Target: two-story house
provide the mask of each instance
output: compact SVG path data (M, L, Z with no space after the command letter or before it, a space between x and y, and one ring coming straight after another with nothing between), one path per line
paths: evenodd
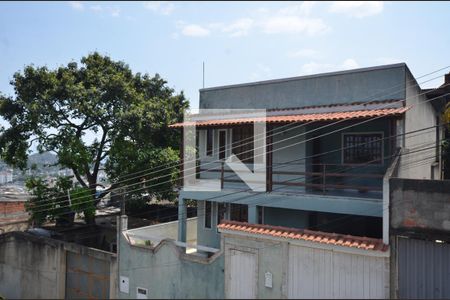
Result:
M425 163L413 165L405 153L398 169L404 178L435 178L439 176L439 158L435 156L437 114L414 78L404 63L384 66L259 82L200 89L200 111L210 109L266 109L266 158L267 188L265 193L252 192L244 182L223 162L233 153L252 170L255 140L252 126L256 120L250 116L231 114L213 115L209 118L172 125L177 128L195 125L197 130L199 163L196 172L199 179L220 178L222 190L218 191L180 191L180 218L182 222L179 232L179 240L185 240L184 213L184 200L195 200L198 206L197 244L218 248L220 244L220 234L216 228L222 219L295 228L303 228L378 238L383 238L383 178L397 157L400 147L413 152L416 160L425 159ZM409 135L408 133L424 128L429 130ZM400 166L403 160L405 167Z
M178 221L127 230L124 215L118 243L119 271L119 298L130 298L388 298L390 289L389 272L389 178L393 176L402 178L439 179L441 175L439 115L431 90L423 90L406 65L402 63L353 70L202 89L200 93L200 111L172 127L183 132L181 166L180 171L184 186L179 191ZM188 205L197 205L197 217L188 219L185 212Z

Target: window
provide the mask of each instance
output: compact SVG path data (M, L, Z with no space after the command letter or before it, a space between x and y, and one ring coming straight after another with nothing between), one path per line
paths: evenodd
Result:
M248 222L248 209L247 205L237 204L231 204L230 211L230 220L244 222Z
M212 202L208 201L205 201L205 212L204 216L205 218L204 223L204 227L207 228L211 228L212 208Z
M382 143L383 133L343 133L343 164L360 164L364 163L373 164L381 164L383 159L383 141Z
M254 136L253 125L246 126L238 127L233 129L232 140L233 148L232 146L232 151L242 162L247 163L253 163L253 158L254 154L253 149L254 145L253 136Z
M213 152L213 129L208 128L206 134L206 155L208 156L212 156Z
M264 224L264 207L262 206L257 206L258 218L258 224Z
M225 219L226 219L226 214L227 208L226 203L219 203L218 206L218 213L217 224L220 224L221 221Z

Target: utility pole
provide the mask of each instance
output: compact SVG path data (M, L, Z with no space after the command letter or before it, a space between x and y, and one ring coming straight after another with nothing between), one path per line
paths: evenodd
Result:
M205 88L205 63L203 60L203 84L202 88Z

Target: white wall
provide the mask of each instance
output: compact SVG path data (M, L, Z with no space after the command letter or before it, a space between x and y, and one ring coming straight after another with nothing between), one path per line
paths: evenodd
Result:
M344 298L373 299L387 298L389 294L388 284L389 276L387 262L386 258L360 255L309 247L304 247L296 245L289 245L288 282L288 298L319 298L340 299Z
M247 287L256 290L256 298L287 298L291 299L302 298L318 299L323 298L339 299L344 298L389 298L389 252L366 250L311 242L264 236L256 234L238 233L231 231L222 231L222 244L225 256L225 296L235 295L237 291L226 290L236 286L232 281L240 277L232 272L239 271L239 268L233 268L230 257L233 250L243 251L254 254L257 260L256 267L256 287ZM272 288L266 286L265 276L269 272L272 276ZM246 280L251 283L255 280Z
M407 134L405 137L405 155L403 155L400 162L399 177L413 179L432 179L431 165L436 161L431 157L435 155L435 151L436 139L435 128L429 130L417 132L421 134ZM425 95L418 95L424 92L422 92L409 72L406 72L406 105L409 106L415 105L405 113L405 133L437 125L436 124L436 114L430 102L424 103L426 99ZM408 151L415 151L430 147L430 149L425 150L408 155Z

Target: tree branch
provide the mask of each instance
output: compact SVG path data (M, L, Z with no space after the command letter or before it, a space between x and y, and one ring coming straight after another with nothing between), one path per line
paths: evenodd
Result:
M73 168L72 169L72 170L74 174L78 181L83 187L88 188L88 186L82 178L79 173L77 169Z

